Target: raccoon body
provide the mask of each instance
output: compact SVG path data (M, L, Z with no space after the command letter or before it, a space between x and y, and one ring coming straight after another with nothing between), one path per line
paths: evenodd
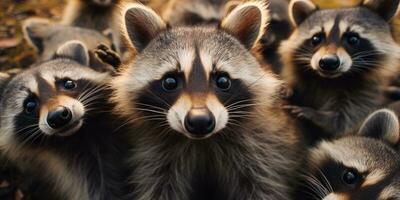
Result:
M26 173L25 179L33 181L26 196L36 199L118 199L120 196L119 192L122 188L119 173L122 173L120 161L115 155L122 156L122 146L117 136L113 134L116 127L113 126L113 118L109 112L112 108L107 102L110 92L105 85L111 77L110 73L100 73L88 67L89 59L86 48L83 44L77 41L70 41L61 46L56 53L56 58L40 63L35 66L12 77L5 87L1 101L0 135L1 151L3 155L18 167L21 172Z
M330 141L324 141L311 150L305 163L302 184L295 196L301 200L357 200L361 199L376 200L400 199L399 185L400 181L400 158L398 153L399 133L399 123L396 115L391 111L384 109L371 114L363 124L358 134L346 136Z
M89 54L90 60L90 65L98 70L104 70L108 71L110 69L109 66L104 64L95 56L94 51L99 44L103 44L113 49L113 45L111 39L105 36L97 31L84 28L75 27L57 24L49 21L45 19L36 18L32 18L25 21L23 25L23 30L25 38L29 43L37 52L39 56L38 61L40 62L52 59L56 52L59 47L66 42L72 40L76 40L80 41L85 44Z
M257 2L248 2L237 7L223 20L219 29L209 26L173 28L168 29L164 21L150 9L137 4L129 5L124 12L125 35L139 54L113 82L114 96L118 113L127 118L132 130L133 147L129 160L132 166L133 199L181 200L188 199L287 199L290 192L291 180L299 158L298 153L302 149L299 138L287 116L279 107L280 101L278 93L281 86L280 82L269 72L264 71L250 51L262 35L268 16L264 5Z
M287 107L293 114L302 119L307 134L311 141L320 138L330 138L342 133L350 132L359 126L361 121L371 112L379 107L383 93L383 88L397 70L399 49L392 37L388 21L395 15L399 1L364 1L359 7L328 10L320 10L309 0L292 0L289 10L292 22L297 26L290 38L282 44L280 51L284 61L283 76L292 95L288 98L293 106Z

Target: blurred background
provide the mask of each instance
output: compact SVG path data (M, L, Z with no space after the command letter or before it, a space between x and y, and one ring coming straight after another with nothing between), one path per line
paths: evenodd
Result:
M22 21L27 18L34 16L49 18L55 21L60 20L63 9L66 3L65 0L0 0L0 70L8 69L18 67L28 67L34 60L34 54L33 49L30 48L23 39L20 26ZM323 8L331 8L345 6L350 6L358 3L360 0L313 0ZM162 3L169 1L167 0L156 0Z

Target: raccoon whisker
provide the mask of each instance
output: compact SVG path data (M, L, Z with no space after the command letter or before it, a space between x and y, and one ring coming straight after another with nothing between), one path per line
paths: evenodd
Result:
M84 101L88 98L89 98L95 94L106 89L109 86L105 85L101 85L94 87L89 90L83 95L79 98L77 99L80 101Z
M239 104L246 102L249 102L250 100L250 102L254 100L252 99L243 99L245 100L241 100L226 106L226 109L232 108L231 107L236 105Z
M27 126L23 128L19 129L14 133L17 134L18 134L26 130L31 128L39 126L37 124L33 124L28 126Z
M160 107L148 104L142 103L137 103L139 102L135 103L135 105L139 105L152 108L157 109L161 111L165 111L165 109Z
M320 169L320 168L317 167L317 169L321 175L323 179L326 184L328 192L329 193L334 191L332 186L329 181L325 175Z
M98 86L93 86L89 88L84 90L81 95L79 95L77 99L80 101L85 98L93 91L102 86L96 85Z
M168 112L163 112L155 110L149 109L140 108L136 108L136 110L148 112L156 113L164 115L168 114L166 113Z
M310 184L312 184L318 188L315 189L318 189L320 196L321 194L321 199L329 194L329 190L325 187L325 185L314 176L310 174L305 174L303 175Z
M115 132L122 128L130 123L131 123L135 122L139 120L142 120L153 117L151 116L142 116L144 117L133 118L129 118L123 122L120 126L116 128L113 132Z
M28 142L34 137L39 134L41 133L39 132L41 132L39 128L34 129L30 130L27 134L29 134L29 136L22 141L20 145L22 147L26 145L27 143Z
M379 51L375 50L367 50L359 52L358 52L352 55L353 57L357 57L361 55L379 55L383 54Z
M328 195L325 188L324 188L318 180L314 180L316 179L309 176L305 176L306 183L306 187L312 191L318 198L316 199L322 199L326 196Z

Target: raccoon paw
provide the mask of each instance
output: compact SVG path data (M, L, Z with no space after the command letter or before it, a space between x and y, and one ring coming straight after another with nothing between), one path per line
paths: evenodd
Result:
M290 113L296 117L300 118L309 119L312 117L313 111L311 108L302 107L298 106L288 105L283 107L285 108L284 109L289 111Z
M116 69L118 69L119 68L121 64L121 60L119 55L107 46L103 44L100 44L95 51L96 56L103 62L110 65Z

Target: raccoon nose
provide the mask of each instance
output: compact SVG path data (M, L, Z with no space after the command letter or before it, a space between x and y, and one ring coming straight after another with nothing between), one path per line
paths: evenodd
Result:
M187 115L185 119L185 127L187 131L197 136L203 136L210 133L214 130L215 126L215 119L212 113L207 109L191 109Z
M338 56L336 55L325 55L327 56L323 56L319 63L321 69L327 71L334 71L338 69L340 65L340 60Z
M71 120L72 119L72 115L71 110L63 106L58 106L53 110L49 112L47 118L47 122L50 127L54 129L58 129L63 127L68 124Z

